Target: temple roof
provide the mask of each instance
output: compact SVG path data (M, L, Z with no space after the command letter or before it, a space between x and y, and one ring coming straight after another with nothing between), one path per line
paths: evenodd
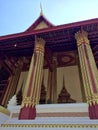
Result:
M94 19L87 20L83 21L76 22L62 25L54 26L46 19L44 15L40 15L36 21L25 31L24 32L10 35L2 36L0 38L0 53L4 53L8 55L19 56L27 55L31 55L34 47L35 35L36 35L45 39L46 43L46 49L47 47L50 51L51 52L64 52L73 51L77 51L76 41L74 36L77 31L81 30L81 28L88 32L88 35L90 42L91 47L95 57L96 63L98 63L98 26L98 18ZM44 25L43 27L42 29L42 25Z
M90 29L91 26L93 32L93 26L96 26L94 27L95 29L98 23L98 18L88 20L76 22L72 23L66 24L55 26L48 21L44 16L39 16L38 18L26 31L14 34L7 35L3 36L0 36L0 41L5 40L11 39L14 38L22 37L30 35L35 35L43 33L47 33L59 31L63 30L67 30L72 28L72 29L76 28L80 29L81 27L87 31L88 31L89 33ZM41 22L45 22L43 23L47 25L47 27L36 29Z
M32 31L37 30L45 28L50 28L54 26L54 25L47 20L43 14L41 14L37 19L25 32L34 32Z

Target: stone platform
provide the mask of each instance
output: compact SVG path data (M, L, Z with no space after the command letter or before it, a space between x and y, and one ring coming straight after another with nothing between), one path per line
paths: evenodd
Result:
M20 106L11 106L8 108L10 112L10 114L6 119L1 122L1 125L0 130L10 130L12 129L19 130L23 129L28 130L37 130L42 129L49 130L47 129L59 130L57 129L62 130L66 128L66 129L70 130L74 129L75 130L79 129L80 130L88 130L92 129L93 130L97 130L98 128L98 120L90 120L88 116L88 107L86 103L77 103L73 104L51 104L41 105L37 105L37 116L35 120L18 120L19 110L20 112ZM2 119L1 114L0 116L0 122Z

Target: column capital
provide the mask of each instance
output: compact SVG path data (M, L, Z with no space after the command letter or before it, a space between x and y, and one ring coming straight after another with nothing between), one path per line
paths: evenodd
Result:
M88 97L87 96L87 101L90 106L93 104L96 105L94 104L98 104L98 94L94 94L92 95Z
M35 52L40 52L44 53L45 40L42 38L35 37Z
M45 40L43 38L35 37L35 44L38 45L43 46L43 48L45 44Z
M82 44L89 44L88 35L88 33L86 31L82 30L83 31L79 31L75 33L75 39L77 40L77 44L78 46Z

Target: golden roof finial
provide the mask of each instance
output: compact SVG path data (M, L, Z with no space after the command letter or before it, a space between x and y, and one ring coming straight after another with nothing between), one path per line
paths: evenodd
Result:
M40 7L41 13L40 11L40 16L44 15L43 14L42 4L40 2Z

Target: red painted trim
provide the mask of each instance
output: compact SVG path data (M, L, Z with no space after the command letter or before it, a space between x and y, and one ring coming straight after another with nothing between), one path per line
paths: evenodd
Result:
M37 34L50 32L54 31L58 31L59 30L71 28L80 26L84 26L92 24L98 23L98 18L94 19L92 19L84 21L77 22L73 23L67 24L56 26L49 28L42 29L33 31L34 32L27 33L29 32L24 32L16 34L9 35L5 36L1 36L0 39L0 40L4 40L9 39L21 37L32 35L36 35Z
M39 16L35 22L24 32L32 32L33 30L34 29L35 29L37 25L43 21L49 26L47 27L51 27L55 26L51 23L42 15L43 16Z

